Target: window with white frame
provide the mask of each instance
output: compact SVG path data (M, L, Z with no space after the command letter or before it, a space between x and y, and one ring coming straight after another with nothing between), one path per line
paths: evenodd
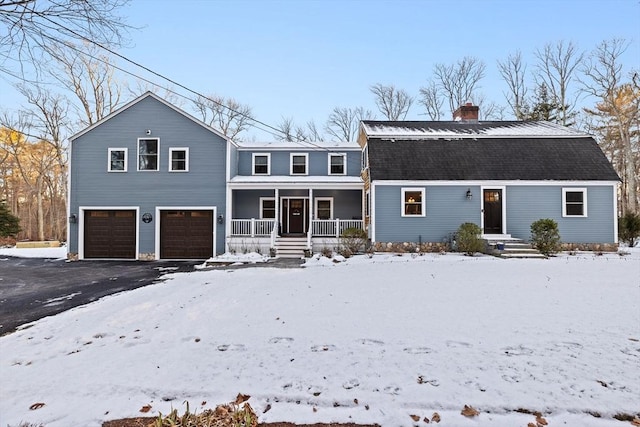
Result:
M402 210L402 216L404 217L425 216L425 188L402 188L401 192Z
M128 150L125 148L108 148L108 172L127 172L127 154Z
M346 154L342 153L330 153L328 161L329 161L328 170L329 168L329 175L346 175Z
M270 153L252 153L252 175L270 175Z
M138 171L159 171L159 139L155 138L138 139Z
M324 220L333 219L333 198L325 198L319 197L315 199L315 218L317 219Z
M290 175L308 175L308 153L300 154L294 154L292 153L290 158L291 160Z
M370 203L371 205L370 198L370 191L367 191L365 194L365 216L368 217L370 216Z
M361 160L362 161L361 168L363 170L367 169L368 165L368 146L365 146L362 151Z
M169 149L170 158L169 167L169 171L176 172L187 172L189 169L189 149L181 147L173 147Z
M562 203L563 209L562 213L563 217L587 217L587 188L562 188Z
M260 219L275 219L276 203L274 198L260 198Z

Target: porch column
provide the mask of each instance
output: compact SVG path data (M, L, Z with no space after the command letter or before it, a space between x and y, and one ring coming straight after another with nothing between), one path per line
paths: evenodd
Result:
M229 236L231 236L232 228L232 221L233 217L232 213L233 197L233 190L227 184L226 197L225 216L224 220L225 238L225 252L230 252L229 243ZM214 224L217 220L217 218L213 218ZM215 237L217 238L217 234Z
M280 206L279 193L279 189L275 187L274 191L275 203L275 211L274 215L275 215L274 221L275 221L277 227L279 228L280 224ZM275 233L278 234L278 232Z
M313 190L311 187L309 190L309 206L308 219L309 217L308 223L308 227L310 231L308 235L312 235L312 229L313 213L314 209L313 196Z

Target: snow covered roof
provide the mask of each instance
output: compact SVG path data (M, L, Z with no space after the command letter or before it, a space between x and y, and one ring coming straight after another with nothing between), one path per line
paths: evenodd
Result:
M269 188L283 187L292 188L302 187L323 188L327 186L331 188L356 188L361 189L363 185L363 181L361 177L357 176L299 176L274 175L270 176L235 176L229 182L229 187L241 187L248 186L255 188L266 185Z
M322 151L338 149L341 150L360 150L361 148L357 142L341 141L320 141L316 142L298 141L273 141L269 142L259 141L236 141L236 144L240 150L245 149L282 150L313 150Z
M364 131L369 138L392 138L397 137L405 139L476 138L491 137L489 138L512 137L524 138L533 137L568 137L587 136L582 132L549 122L498 121L371 121L363 121L362 126Z

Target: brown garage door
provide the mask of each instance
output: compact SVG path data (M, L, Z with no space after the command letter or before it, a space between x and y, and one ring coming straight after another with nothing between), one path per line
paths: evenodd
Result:
M187 211L177 210L175 211L161 211L160 257L164 259L206 259L211 257L213 253L213 211L209 210L193 210Z
M136 214L134 210L88 210L84 212L84 258L103 258L136 259Z

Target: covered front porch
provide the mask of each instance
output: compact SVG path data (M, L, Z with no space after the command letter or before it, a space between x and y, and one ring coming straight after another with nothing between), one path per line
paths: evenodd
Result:
M335 250L339 244L339 238L346 229L353 228L363 229L363 193L361 185L350 184L332 188L320 186L301 188L297 186L279 186L275 188L235 188L230 190L227 229L227 252L256 252L278 256L292 255L296 256L303 255L305 250L318 251L326 247Z

